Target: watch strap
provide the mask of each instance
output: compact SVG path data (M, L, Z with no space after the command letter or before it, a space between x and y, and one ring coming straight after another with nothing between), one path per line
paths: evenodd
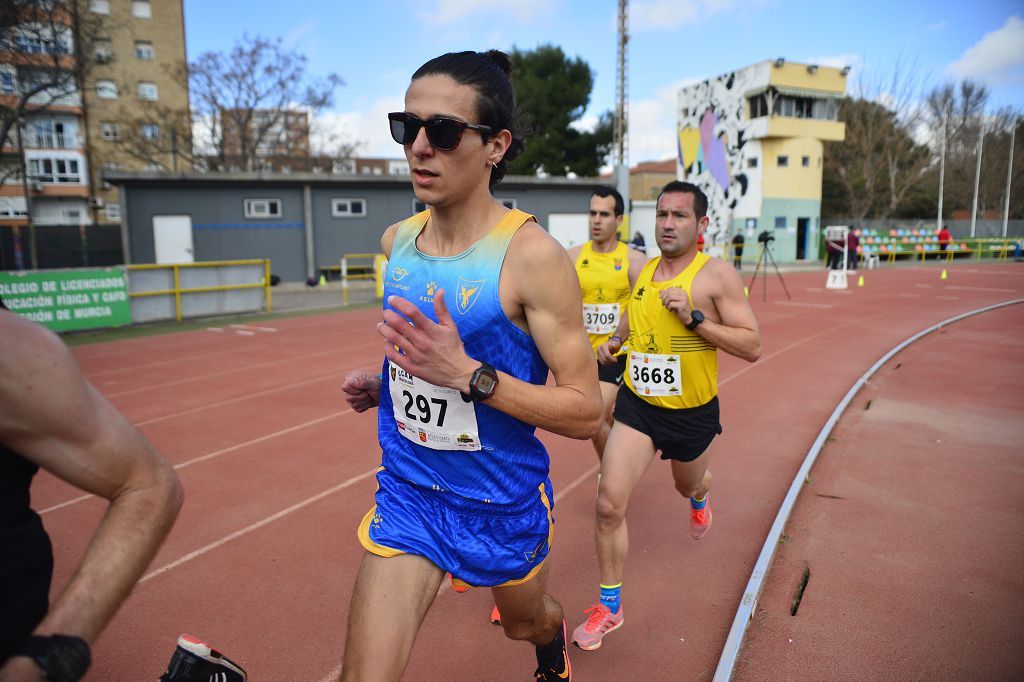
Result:
M20 654L32 658L40 668L49 682L79 682L91 664L91 654L88 644L80 638L66 635L55 634L47 636L31 635L21 647Z

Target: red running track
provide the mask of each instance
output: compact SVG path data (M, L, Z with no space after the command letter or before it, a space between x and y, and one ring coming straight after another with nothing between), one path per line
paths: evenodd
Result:
M338 389L346 370L377 367L383 354L373 329L378 313L372 310L257 323L242 329L228 327L80 347L74 351L89 379L177 466L188 496L179 521L139 586L96 645L89 680L126 681L153 679L163 670L178 634L184 630L211 641L245 666L254 682L333 679L339 670L349 595L362 552L354 527L372 503L373 473L380 458L373 416L352 414ZM1024 269L1008 265L952 267L946 282L933 267L866 271L865 286L827 292L824 272L785 274L793 299L787 302L776 278L768 278L768 301L762 304L760 280L751 298L765 339L763 359L752 365L723 355L720 372L724 433L713 447L715 527L699 544L688 536L686 506L674 491L665 464L656 461L642 480L629 512L631 550L622 591L628 622L597 652L573 651L573 665L579 680L673 680L711 677L739 599L773 517L810 444L844 393L873 362L907 336L956 314L1024 295ZM528 678L534 666L531 647L507 641L487 620L491 603L486 589L458 595L444 587L422 627L405 680L465 679L518 680ZM543 434L552 456L557 526L550 587L575 626L598 593L592 537L596 460L589 443ZM55 591L67 581L104 508L48 475L38 476L32 498L53 538L56 556Z

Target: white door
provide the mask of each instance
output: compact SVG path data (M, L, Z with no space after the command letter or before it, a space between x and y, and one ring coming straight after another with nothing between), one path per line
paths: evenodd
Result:
M630 216L630 222L631 234L643 234L646 250L647 259L660 255L660 250L656 243L655 231L656 201L642 201L638 200L632 202L632 208Z
M190 263L194 262L191 217L187 215L161 215L153 217L153 228L156 263L161 264Z
M548 215L548 232L559 241L566 249L589 240L589 225L587 213L575 214L559 214L553 213Z

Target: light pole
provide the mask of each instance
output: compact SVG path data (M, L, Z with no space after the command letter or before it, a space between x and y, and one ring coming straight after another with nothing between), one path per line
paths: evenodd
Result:
M1007 234L1009 207L1012 175L1015 132L1017 125L1016 115L1011 122L1011 135L1009 147L1009 155L1007 176L1004 205L1004 212L1002 226L1002 237L1006 238Z
M985 133L983 122L979 130L977 157L976 172L974 186L974 195L972 209L970 236L973 239L976 235L976 226L980 177L983 149L983 141Z

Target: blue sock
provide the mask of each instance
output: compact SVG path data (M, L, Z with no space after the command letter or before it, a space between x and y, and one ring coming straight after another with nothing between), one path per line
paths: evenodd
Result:
M616 614L620 611L620 595L622 582L612 586L607 586L600 583L600 602L609 609L611 613Z
M695 510L699 510L704 508L706 504L707 500L707 493L703 498L699 499L695 498L690 498L691 507Z

